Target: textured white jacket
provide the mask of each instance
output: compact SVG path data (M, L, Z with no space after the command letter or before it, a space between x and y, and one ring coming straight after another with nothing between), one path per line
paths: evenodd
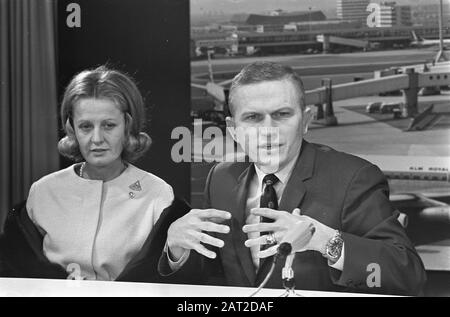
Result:
M35 182L31 187L26 207L29 216L43 236L43 252L49 260L62 266L76 278L102 280L113 280L117 278L126 265L141 248L163 210L171 204L174 198L172 187L161 179L128 163L128 168L117 178L106 182L81 178L75 173L75 165L48 175Z

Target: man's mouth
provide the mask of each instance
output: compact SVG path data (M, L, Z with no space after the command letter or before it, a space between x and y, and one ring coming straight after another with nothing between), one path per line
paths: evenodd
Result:
M259 149L264 150L274 150L278 149L283 145L279 144L268 144L264 145L258 146Z

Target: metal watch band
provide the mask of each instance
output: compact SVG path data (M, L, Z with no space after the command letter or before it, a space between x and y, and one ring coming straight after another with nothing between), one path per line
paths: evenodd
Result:
M335 262L340 258L342 250L343 244L343 240L340 231L336 230L335 234L328 242L326 246L325 253L322 255L331 261Z

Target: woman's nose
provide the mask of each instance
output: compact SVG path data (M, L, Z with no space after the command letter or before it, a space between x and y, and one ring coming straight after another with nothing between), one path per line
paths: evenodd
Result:
M94 143L99 143L103 142L104 138L103 136L103 132L101 128L99 127L95 127L93 131L92 137L91 140Z

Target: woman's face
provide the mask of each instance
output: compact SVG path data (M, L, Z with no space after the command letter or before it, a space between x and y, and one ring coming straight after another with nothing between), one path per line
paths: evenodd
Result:
M74 105L73 114L73 120L75 135L80 147L80 151L86 162L95 167L105 167L120 160L126 138L125 131L125 123L124 114L114 102L108 99L85 98L80 100Z

